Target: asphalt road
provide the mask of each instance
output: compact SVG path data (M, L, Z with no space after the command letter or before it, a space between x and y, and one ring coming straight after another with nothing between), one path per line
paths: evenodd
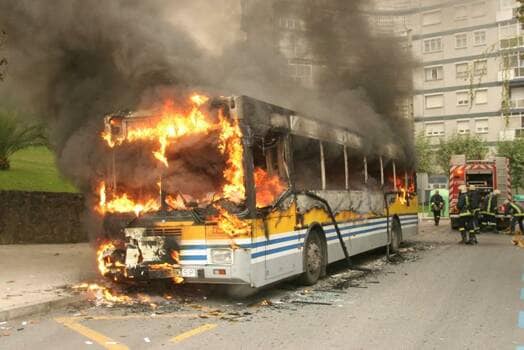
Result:
M252 299L240 302L216 295L213 291L200 291L190 298L187 290L179 292L185 296L175 297L168 308L139 306L127 307L95 305L89 302L31 319L11 321L0 326L0 349L157 349L170 348L193 349L486 349L517 349L524 344L524 281L524 249L511 246L510 237L487 234L480 235L478 246L459 246L457 235L450 232L445 224L437 229L426 224L417 240L406 246L394 265L383 263L383 252L375 252L358 258L355 262L374 268L374 273L351 272L340 266L331 267L330 276L314 287L304 288L288 283L276 286Z

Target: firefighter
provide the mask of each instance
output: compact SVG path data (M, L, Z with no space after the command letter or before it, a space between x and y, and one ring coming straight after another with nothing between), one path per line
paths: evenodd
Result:
M467 189L465 185L461 185L459 188L460 192L458 199L457 206L459 213L459 231L461 235L461 243L466 244L469 242L468 237L468 230L470 229L471 221L470 203L468 194Z
M498 198L499 194L500 196L500 191L496 189L485 197L483 202L481 215L482 219L482 224L489 229L494 231L498 234L497 222L498 206L497 208Z
M444 206L444 201L442 196L440 195L438 190L436 190L434 194L430 199L430 203L431 207L434 217L435 225L438 226L439 224L440 219L441 215L441 212Z
M470 221L469 236L469 244L477 244L478 242L476 236L480 231L480 226L479 222L480 214L481 200L481 196L480 192L476 189L475 185L470 185L468 193L471 215Z
M524 209L519 205L514 202L514 201L506 199L504 203L505 205L505 215L511 215L511 223L510 227L512 236L515 232L515 227L518 222L521 236L524 232L524 227L523 223L524 217Z

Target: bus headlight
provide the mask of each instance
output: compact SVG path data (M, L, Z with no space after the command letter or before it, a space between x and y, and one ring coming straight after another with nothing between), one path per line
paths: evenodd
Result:
M225 248L221 248L223 249L212 249L210 250L211 262L213 264L232 264L233 256L232 251L233 250Z
M146 230L145 228L138 227L135 227L131 228L125 228L124 230L125 236L130 238L133 239L137 239L143 237L144 234Z

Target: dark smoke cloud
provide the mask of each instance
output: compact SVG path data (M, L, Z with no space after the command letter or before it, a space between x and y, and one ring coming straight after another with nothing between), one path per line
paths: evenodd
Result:
M93 182L107 171L108 161L107 151L100 142L102 119L106 113L148 105L165 97L182 97L194 89L222 94L245 94L294 109L301 113L336 122L350 120L355 129L366 136L366 146L371 149L385 142L400 143L407 159L412 160L412 133L405 120L393 112L397 99L410 95L412 58L401 50L397 41L389 37L376 37L370 34L367 23L360 10L365 1L330 0L322 2L340 11L326 11L313 0L296 0L299 15L307 25L305 36L310 45L309 55L323 66L316 74L320 83L316 89L299 88L287 77L287 58L278 53L274 41L274 20L281 9L271 0L251 0L246 2L244 23L240 22L240 0L150 1L128 0L56 0L52 2L27 0L1 0L0 5L0 27L10 35L5 50L9 63L7 80L0 85L0 95L4 104L26 109L42 118L50 126L53 145L61 171L87 194L92 190ZM122 163L122 173L131 174L142 168L143 179L156 176L157 170L145 170L150 165L135 153L130 153ZM181 160L176 167L184 179L201 170L205 159ZM203 173L196 179L201 183L214 174ZM257 31L240 32L240 28L247 25Z

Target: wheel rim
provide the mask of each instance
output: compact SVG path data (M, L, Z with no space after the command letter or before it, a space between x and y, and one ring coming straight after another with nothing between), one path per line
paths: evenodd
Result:
M309 242L307 249L307 269L310 274L314 275L319 272L322 264L322 255L321 251L320 246L316 240L313 240Z

